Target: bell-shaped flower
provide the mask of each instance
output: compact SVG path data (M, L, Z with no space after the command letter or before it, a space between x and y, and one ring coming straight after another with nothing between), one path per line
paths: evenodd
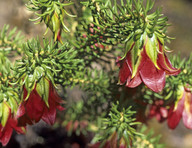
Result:
M182 117L183 121L183 122L186 128L192 129L192 91L189 89L181 85L180 85L177 91L177 98L176 103L171 106L168 113L168 124L169 128L174 129L176 128L179 123Z
M56 109L63 110L63 107L59 104L61 103L61 99L58 95L53 86L51 82L45 78L42 78L35 86L33 90L31 91L29 95L28 94L27 90L24 86L23 89L23 100L19 107L17 112L17 116L19 119L19 125L23 125L30 124L30 125L36 123L40 121L40 119L44 120L45 122L52 125L53 124L54 124L56 117Z
M124 84L128 87L134 88L141 84L142 82L149 88L155 92L159 92L164 88L165 84L165 80L166 74L169 75L176 75L180 73L180 69L177 69L173 67L164 52L165 49L163 41L159 41L161 40L154 34L151 38L145 33L144 33L139 40L135 41L132 37L126 44L126 50L125 54L122 58L118 58L117 62L120 68L119 75L119 84L123 85Z
M5 146L6 146L10 139L13 131L13 128L17 133L21 134L24 134L25 132L25 128L23 127L19 127L17 124L18 122L16 118L14 118L11 112L11 107L10 109L9 105L5 102L4 101L1 107L3 111L2 113L1 120L2 120L0 126L0 141L4 147Z

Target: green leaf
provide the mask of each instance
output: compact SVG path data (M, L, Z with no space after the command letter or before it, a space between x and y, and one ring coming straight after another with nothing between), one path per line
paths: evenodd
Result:
M48 99L49 97L49 89L50 85L49 87L49 81L45 78L41 78L39 82L38 82L36 86L36 90L40 96L45 102L48 107L49 107Z
M152 38L147 37L149 38L147 38L147 42L145 46L146 52L149 57L156 67L156 68L160 69L159 68L157 64L157 55L158 53L157 48L158 44L157 46L156 36L154 35L153 34Z
M125 44L125 53L123 57L120 59L124 59L129 51L133 48L134 44L134 41L132 36Z
M18 106L17 102L13 96L10 96L8 101L11 108L11 111L15 113L17 112L17 108ZM16 97L18 97L17 95Z
M42 67L38 66L39 67L36 67L34 71L35 79L38 80L42 77L44 73L44 69Z
M0 118L2 118L3 112L3 105L4 104L0 103Z
M2 107L3 107L2 111L3 109L2 116L1 123L3 127L6 125L10 112L10 109L7 103L5 102L4 101Z
M142 57L141 58L140 52L140 48L139 50L138 44L135 44L135 45L131 51L131 55L132 69L132 78L136 75L138 68L139 65Z

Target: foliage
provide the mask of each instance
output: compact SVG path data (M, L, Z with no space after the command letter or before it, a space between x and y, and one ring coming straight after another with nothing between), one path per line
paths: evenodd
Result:
M10 25L4 25L2 29L1 31L0 29L1 34L0 39L0 45L1 53L3 53L7 55L9 53L11 52L9 51L17 51L18 53L22 52L21 47L22 40L24 37L20 35L22 33L20 32L16 33L17 28L16 27L12 29L12 30L8 32L9 26Z

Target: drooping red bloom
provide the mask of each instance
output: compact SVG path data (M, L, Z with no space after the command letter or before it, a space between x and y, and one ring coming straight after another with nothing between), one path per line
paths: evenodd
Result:
M145 39L145 43L144 43L142 48L138 50L138 47L135 42L130 42L130 48L123 58L117 60L119 67L120 65L119 78L119 84L124 84L128 87L134 88L141 84L142 82L149 88L155 92L159 92L164 88L165 84L165 78L166 74L169 75L176 75L181 72L180 71L180 70L173 67L164 52L164 46L158 39L155 35L151 38L150 38L146 35Z
M11 114L11 110L9 110L9 116L5 125L6 126L2 126L2 124L0 124L0 141L4 147L5 146L6 146L10 139L13 131L13 128L17 133L21 134L24 134L25 133L25 129L24 127L20 127L16 124L18 123L17 120L18 119L13 118Z
M64 107L60 106L61 100L54 88L51 82L49 80L49 86L48 105L50 106L47 106L45 102L38 93L37 89L36 91L36 85L35 87L31 92L28 99L26 101L25 98L27 97L27 93L28 93L25 87L23 89L23 101L20 105L18 109L17 116L19 119L19 125L33 124L39 122L41 118L42 119L47 123L51 125L54 124L56 117L56 109L63 110L63 108Z
M162 100L156 100L150 107L148 117L149 119L155 117L156 117L156 119L160 122L162 122L166 120L168 116L168 110L164 105L164 101Z
M171 106L168 113L168 124L169 128L174 129L176 128L179 123L182 117L183 121L183 122L186 128L192 129L192 93L189 89L182 86L180 86L177 93L178 95L176 103Z

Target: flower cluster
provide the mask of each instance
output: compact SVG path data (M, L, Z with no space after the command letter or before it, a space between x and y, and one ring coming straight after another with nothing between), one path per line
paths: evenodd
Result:
M169 75L176 75L180 73L180 70L173 67L164 52L164 43L160 42L159 38L155 34L150 38L145 32L141 37L142 42L144 42L142 48L141 46L141 50L139 47L138 42L134 42L133 39L126 43L130 45L128 45L128 51L123 58L118 58L117 62L120 68L119 75L119 84L126 84L127 87L132 87L130 88L136 87L142 83L142 82L149 88L155 92L161 92L165 85L165 80L166 74Z
M192 129L192 92L190 88L186 86L182 85L179 85L176 90L176 92L174 96L177 98L173 101L173 98L171 98L172 102L168 101L169 102L167 105L166 101L162 100L155 100L153 104L149 106L149 112L147 116L148 119L155 117L160 122L167 121L168 127L171 129L175 129L179 123L182 118L183 120L183 122L186 128L191 129Z

